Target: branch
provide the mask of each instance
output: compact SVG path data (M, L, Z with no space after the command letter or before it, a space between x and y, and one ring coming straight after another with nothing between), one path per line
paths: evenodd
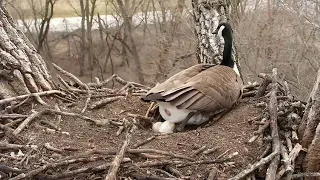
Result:
M1 99L0 101L0 105L8 103L12 101L14 101L24 99L30 96L34 97L46 95L57 94L65 95L66 94L62 92L57 90L51 90L42 92L27 94L14 97L7 98L5 99Z
M248 168L241 172L237 175L229 179L230 180L238 180L244 178L244 177L260 167L266 164L272 160L275 156L279 155L279 152L274 152L272 153L266 157L261 159L261 160L257 162L252 165L251 164Z
M133 131L137 128L136 127L133 123L131 130L128 130L127 135L126 133L126 138L119 152L114 159L112 163L111 167L108 172L108 174L105 179L106 180L116 180L116 175L120 166L121 162L123 158L127 148L131 140Z
M277 109L277 95L276 97L278 87L277 84L277 78L276 80L277 73L277 69L275 68L273 69L272 82L272 88L270 98L269 106L270 122L271 133L272 141L272 148L273 152L280 152L280 141L278 132L277 117L278 116ZM278 167L280 159L280 157L278 154L272 161L267 170L266 177L267 180L274 179L276 178L276 174Z

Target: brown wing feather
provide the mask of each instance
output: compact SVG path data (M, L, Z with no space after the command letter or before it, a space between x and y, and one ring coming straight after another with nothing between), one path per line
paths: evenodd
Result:
M195 76L201 72L213 66L209 64L197 64L182 71L174 75L168 79L164 82L154 87L150 90L149 91L144 98L146 100L158 100L162 98L162 96L166 95L178 90L178 89L182 89L181 86L185 84L187 80Z
M209 111L222 109L226 108L230 108L238 99L241 95L243 83L242 83L241 79L230 67L218 65L201 72L197 74L193 72L194 76L183 75L184 82L171 77L165 82L171 87L161 87L163 88L156 87L147 94L150 94L154 93L161 94L160 96L166 101L171 103L179 108L183 108L193 110ZM171 82L179 82L175 84Z

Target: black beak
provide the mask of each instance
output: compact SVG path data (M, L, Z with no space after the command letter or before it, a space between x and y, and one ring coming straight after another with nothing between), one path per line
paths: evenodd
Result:
M220 29L216 29L212 34L218 34L218 30Z

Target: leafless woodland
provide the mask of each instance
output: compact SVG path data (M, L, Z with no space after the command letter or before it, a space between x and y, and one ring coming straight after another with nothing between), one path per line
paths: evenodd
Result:
M25 32L49 65L54 62L67 68L73 73L82 77L85 81L89 81L96 77L104 79L114 73L129 79L143 83L154 84L170 75L195 63L196 39L194 35L194 27L191 2L183 0L173 1L155 1L151 0L129 1L104 1L100 0L80 1L65 0L57 1L43 1L25 0L25 2L15 1L9 1L7 5L14 18L22 20ZM314 81L316 73L319 68L319 21L320 5L317 0L307 1L245 0L234 2L231 19L235 32L235 42L243 75L246 81L254 81L260 72L269 72L275 67L279 69L281 78L285 78L293 89L295 96L306 100ZM68 24L60 28L65 31L59 32L49 31L50 20L60 15L58 14L62 5L69 6L71 10L82 19L78 29L69 30ZM105 10L104 14L109 14L116 17L119 21L115 24L109 25L105 19L101 18L101 5ZM133 23L133 14L141 13L140 19L136 18ZM29 21L36 19L39 21Z

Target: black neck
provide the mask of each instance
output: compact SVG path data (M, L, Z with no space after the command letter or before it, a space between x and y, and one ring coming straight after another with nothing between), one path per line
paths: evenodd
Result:
M232 59L232 44L233 39L230 31L227 36L226 34L224 37L223 36L225 42L224 47L223 56L223 60L221 61L221 65L229 66L229 67L233 68L234 66L234 61Z

